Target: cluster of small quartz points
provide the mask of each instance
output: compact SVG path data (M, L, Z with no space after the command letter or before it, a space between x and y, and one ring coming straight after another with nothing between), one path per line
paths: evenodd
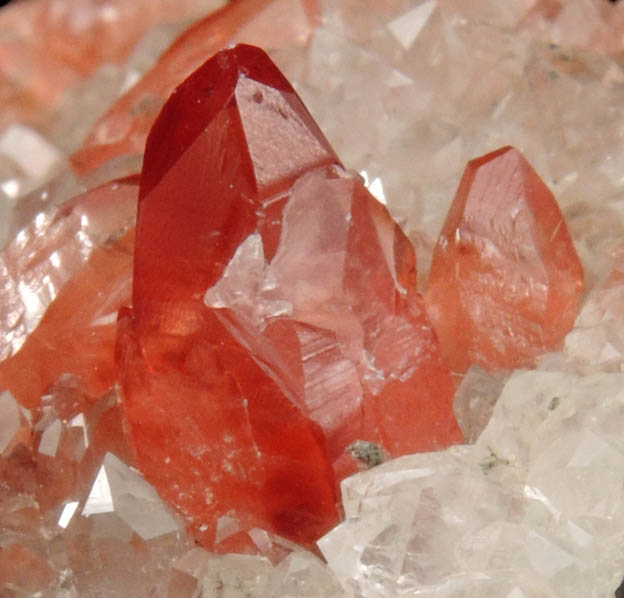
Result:
M468 596L517 598L530 597L608 596L619 584L624 561L620 549L624 536L624 508L620 497L624 479L621 464L624 445L620 431L624 409L624 377L620 374L597 374L583 378L559 372L526 371L514 373L504 388L489 423L475 444L456 447L443 452L402 457L344 481L342 489L346 520L319 542L322 551L349 596L388 596L411 595L455 597Z
M540 1L517 0L501 3L444 0L373 2L363 11L361 1L324 2L324 21L306 47L277 48L272 55L296 87L345 163L361 171L381 200L386 202L417 245L420 273L426 281L429 255L466 161L506 143L521 149L559 199L587 274L590 292L562 351L542 357L539 371L512 374L497 401L508 374L471 369L456 392L456 412L471 446L399 459L353 477L343 484L346 521L319 542L329 566L305 551L288 552L279 539L255 535L260 556L215 556L191 545L179 522L132 467L132 457L115 425L116 398L110 393L67 420L62 412L73 399L72 380L63 380L45 398L36 419L7 393L0 395L0 449L4 479L21 474L22 492L0 501L0 579L15 596L29 596L50 588L62 597L106 595L207 596L374 596L411 595L447 597L612 596L624 572L621 456L624 414L624 326L621 236L624 231L624 130L618 116L624 93L624 65L614 56L621 51L622 7L591 0L566 3L550 22ZM9 207L15 207L13 229L41 208L109 178L132 172L136 162L119 160L90 179L77 181L64 165L72 147L68 131L78 130L74 116L47 128L27 118L1 130L0 238L9 233ZM140 49L126 66L105 66L64 100L71 107L86 90L93 103L81 130L87 130L99 100L111 102L111 80L122 90L151 64ZM56 293L37 279L19 288L24 304L44 310ZM153 34L145 46L154 57L171 36ZM92 240L78 241L76 256L88 253ZM33 436L37 441L34 456L22 450ZM621 11L608 24L605 10ZM45 191L27 192L47 181ZM21 343L18 331L9 342Z

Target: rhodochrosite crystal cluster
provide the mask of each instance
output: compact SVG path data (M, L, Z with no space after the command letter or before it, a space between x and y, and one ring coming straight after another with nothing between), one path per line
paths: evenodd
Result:
M258 526L309 547L338 521L337 482L356 470L356 459L370 460L366 452L392 456L444 447L462 439L452 411L453 382L439 358L437 342L418 291L414 250L403 233L359 179L347 174L295 92L262 50L241 44L214 56L177 88L159 116L148 139L139 195L132 309L120 316L118 349L125 408L141 471L213 546L221 516L246 531Z
M335 598L407 596L508 598L619 597L624 571L623 453L624 385L623 245L624 135L619 108L624 103L624 15L622 6L602 0L554 1L340 0L196 0L123 3L115 0L42 0L15 4L0 12L0 294L0 592L15 597L91 598L97 596ZM187 20L221 7L190 26Z

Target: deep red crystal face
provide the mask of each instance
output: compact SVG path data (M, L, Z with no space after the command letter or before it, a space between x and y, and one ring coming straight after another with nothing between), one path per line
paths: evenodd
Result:
M583 287L583 270L562 214L553 195L523 156L514 148L506 147L469 162L464 174L435 249L426 297L427 309L440 339L443 355L453 370L463 373L473 362L489 369L530 367L538 355L556 348L573 325Z
M347 174L293 89L262 50L239 45L214 56L179 87L166 104L149 137L142 176L136 237L133 306L119 317L118 360L122 374L125 409L141 469L164 497L184 514L202 543L212 548L231 548L219 532L224 517L242 531L259 527L309 546L338 521L338 482L361 462L372 464L374 455L394 456L418 450L432 450L462 440L451 409L453 386L448 370L439 362L438 343L416 289L416 263L413 248L389 215L358 180Z
M192 331L196 316L190 303L200 301L206 289L214 283L240 243L256 228L258 218L271 218L269 198L280 194L306 169L325 164L338 163L338 159L291 86L263 51L250 46L241 45L216 55L176 89L157 120L148 138L142 175L137 230L133 305L139 322L175 334Z

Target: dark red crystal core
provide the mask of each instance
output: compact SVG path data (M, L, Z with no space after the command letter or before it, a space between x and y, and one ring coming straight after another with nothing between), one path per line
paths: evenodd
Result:
M275 218L269 198L278 196L306 169L325 164L338 163L338 159L292 87L263 51L251 46L241 45L222 52L207 62L176 89L158 118L148 138L141 181L136 243L133 305L140 326L150 325L164 333L189 334L201 318L191 304L202 313L206 310L201 302L205 290L215 282L243 239L254 231L259 219Z
M584 285L583 269L560 209L553 195L526 159L513 147L505 147L469 162L465 171L434 252L432 266L426 296L427 310L438 334L444 358L454 371L465 372L472 363L488 369L531 367L540 354L557 348L574 323Z
M370 465L371 454L394 456L420 450L432 450L462 440L452 412L453 383L439 358L438 343L416 288L416 262L413 248L389 215L358 180L347 174L293 89L262 50L239 45L214 56L174 92L149 135L142 175L136 235L133 307L120 313L117 353L127 419L141 470L163 497L186 517L191 529L206 547L231 550L237 532L224 539L223 526L242 531L260 527L309 547L339 520L338 482L357 468L356 458Z

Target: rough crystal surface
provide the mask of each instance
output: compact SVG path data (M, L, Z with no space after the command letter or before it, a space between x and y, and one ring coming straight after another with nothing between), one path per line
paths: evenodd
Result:
M438 334L444 357L454 371L463 372L473 363L488 369L530 366L540 354L558 347L574 322L584 284L583 270L562 214L552 194L523 156L514 148L506 147L469 162L435 248L426 295L427 309Z
M437 342L416 289L416 265L413 250L395 222L358 180L344 173L329 145L286 80L261 50L242 45L216 55L177 88L150 133L142 176L136 239L133 309L121 316L118 351L123 380L126 410L141 469L171 504L176 505L208 546L214 546L221 516L232 517L243 531L257 526L307 545L337 521L336 482L358 467L348 448L357 441L373 442L390 455L441 447L461 439L451 408L453 387L449 372L440 364Z

